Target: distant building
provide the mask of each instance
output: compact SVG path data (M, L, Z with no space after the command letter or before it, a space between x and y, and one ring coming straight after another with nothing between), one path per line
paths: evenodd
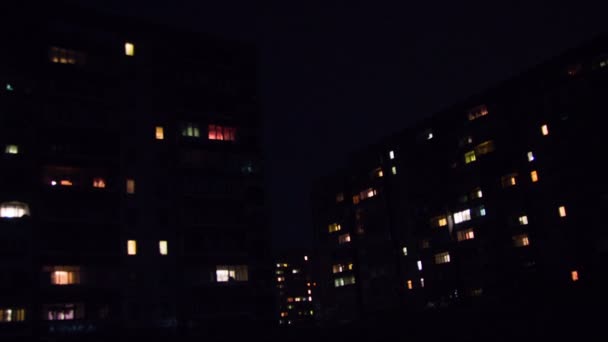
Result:
M304 252L300 253L292 252L288 252L277 258L275 273L277 296L277 308L278 324L281 326L310 326L315 324L316 320L316 311L318 311L317 284L313 277L313 258L311 254Z
M608 202L608 169L603 159L606 136L602 116L608 112L608 39L604 37L558 57L500 85L466 100L355 154L342 170L319 181L313 195L316 246L319 254L319 279L322 316L331 321L349 321L384 310L440 307L457 303L483 301L487 298L503 299L524 294L532 296L564 293L581 286L600 288L605 282L604 270L608 254L608 230L604 229Z
M229 327L231 336L248 330L236 328L273 323L272 260L267 254L269 238L265 215L261 149L261 117L256 98L255 56L253 48L130 19L109 17L62 5L50 4L1 12L0 101L0 341L6 336L39 336L107 333L117 331L206 333L207 337Z

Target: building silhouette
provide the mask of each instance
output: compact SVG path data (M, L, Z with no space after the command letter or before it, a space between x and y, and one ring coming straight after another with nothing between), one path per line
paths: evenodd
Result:
M257 102L255 61L253 47L127 18L111 17L64 5L48 4L32 9L24 5L3 11L0 37L4 52L0 57L0 250L0 336L24 337L109 335L127 331L136 334L203 334L228 337L248 333L248 328L274 323L272 260L267 254L269 237L265 216L261 143L261 114Z
M317 284L313 276L313 258L312 254L304 251L297 250L293 250L288 252L282 252L277 258L275 274L277 293L277 317L279 326L289 327L293 326L302 327L313 327L316 323L316 315L315 313L318 309L316 291Z
M393 310L417 311L465 305L485 308L524 302L539 298L559 302L582 292L597 303L606 303L601 288L606 283L604 267L607 258L608 236L604 227L608 191L603 149L606 144L602 116L608 109L608 39L604 36L576 49L568 51L511 79L431 116L354 154L340 170L318 181L313 192L315 242L319 258L318 279L320 287L321 316L328 322L351 322Z

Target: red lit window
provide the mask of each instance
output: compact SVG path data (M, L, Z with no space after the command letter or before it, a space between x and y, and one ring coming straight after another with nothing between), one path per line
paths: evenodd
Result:
M216 125L208 125L208 139L211 140L234 141L235 141L236 128Z

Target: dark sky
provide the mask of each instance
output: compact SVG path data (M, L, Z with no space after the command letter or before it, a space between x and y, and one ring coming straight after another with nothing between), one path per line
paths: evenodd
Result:
M608 6L607 2L507 1L432 1L420 2L398 1L274 1L96 0L88 0L81 3L110 12L140 16L171 25L255 43L259 49L260 92L265 118L265 133L272 225L275 247L306 247L311 241L309 192L313 180L336 169L349 153L452 104L608 30Z

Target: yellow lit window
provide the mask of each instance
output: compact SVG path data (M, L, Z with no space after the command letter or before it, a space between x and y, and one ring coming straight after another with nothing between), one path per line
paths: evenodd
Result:
M412 280L407 280L407 286L409 290L412 290L413 288L413 284Z
M127 243L127 254L130 255L136 255L137 253L137 244L136 240L128 240Z
M18 145L6 145L5 149L5 153L8 154L18 154L19 150Z
M134 56L135 52L135 48L134 44L129 42L125 42L124 47L125 51L125 55L128 56Z
M395 175L397 174L397 170L396 166L392 166L391 169L392 174Z
M548 126L545 124L541 126L541 131L543 136L545 136L549 135L549 133Z
M527 225L528 223L528 219L526 215L522 215L524 216L520 216L518 219L520 225Z
M539 179L538 174L536 170L532 170L530 174L531 178L532 183L533 182L537 182Z
M567 213L566 215L566 210L565 206L561 206L558 208L559 216L562 217L566 217Z
M0 308L0 323L9 322L17 322L24 321L25 319L25 309L19 308L20 309L12 308Z
M513 240L515 247L522 247L529 246L530 242L527 234L523 234L521 235L513 236Z
M342 230L340 224L336 223L333 223L329 225L329 232L331 233Z
M451 261L450 257L449 252L445 252L441 253L435 254L435 264L441 264L448 263Z
M514 173L503 176L501 179L501 181L503 188L514 186L517 184L517 180L516 182L517 177L517 173Z
M571 270L571 280L574 282L578 281L579 279L578 271L577 270L573 270L572 272Z
M155 136L156 140L163 140L164 138L164 128L161 126L156 126L155 129Z
M126 184L126 190L127 194L134 194L135 192L135 181L132 179L127 179Z
M382 170L378 170L377 173L377 177L382 178L383 176L383 172Z
M106 186L105 180L102 178L97 177L99 178L93 178L93 187L96 188L105 188Z
M441 227L446 226L447 224L447 218L443 217L438 220L438 226Z
M168 255L168 244L167 240L160 240L159 243L159 251L161 255Z
M476 158L475 151L473 150L465 153L465 163L467 164L476 161Z

